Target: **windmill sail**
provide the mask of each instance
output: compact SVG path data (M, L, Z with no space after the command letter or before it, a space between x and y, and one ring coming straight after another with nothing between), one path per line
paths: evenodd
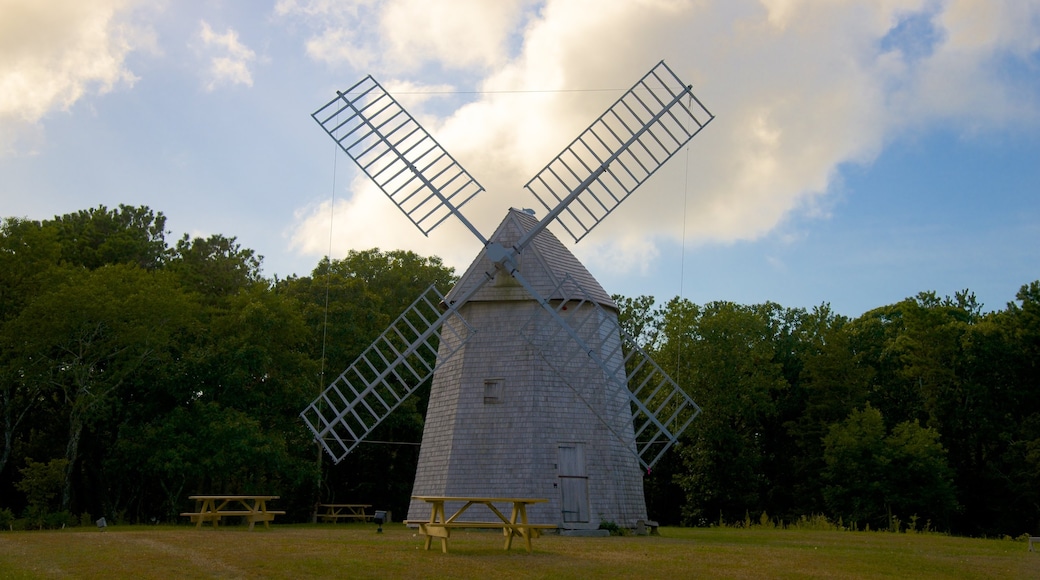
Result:
M551 295L564 297L551 302L550 307L559 322L542 323L544 316L534 315L525 326L524 337L535 346L547 344L571 344L569 352L557 352L551 357L543 357L543 361L554 369L586 404L599 396L591 390L600 389L601 382L591 382L583 377L567 380L576 366L572 362L589 357L604 373L603 383L616 383L628 397L630 405L618 410L626 414L625 421L618 421L613 417L600 417L608 425L628 423L634 425L635 443L634 452L643 468L649 471L672 445L701 411L700 407L670 378L620 325L616 316L607 316L598 300L594 298L572 277L566 276ZM627 431L614 436L627 443L633 432ZM571 341L560 341L557 337L561 333L570 334Z
M349 453L432 374L436 364L450 357L455 351L442 351L437 360L441 328L453 333L451 344L463 345L472 330L457 312L449 310L442 313L439 306L444 298L432 284L405 312L334 381L322 393L301 415L308 427L337 464ZM444 323L452 318L452 324Z
M343 150L426 236L452 213L464 220L457 210L485 189L469 173L465 171L409 113L369 75L311 115Z
M627 92L525 186L549 212L548 219L554 219L578 242L586 235L683 146L714 118L678 77L662 61Z
M349 453L422 383L434 375L416 488L444 488L435 495L461 492L450 482L495 477L516 485L507 475L521 469L563 464L563 450L588 439L588 446L572 457L603 457L588 490L593 504L632 522L646 515L638 467L651 468L701 410L619 326L613 302L584 269L545 227L555 220L578 242L714 118L687 86L661 61L525 186L549 212L540 220L514 209L489 242L459 210L484 189L371 77L365 78L311 115L425 236L452 214L483 244L482 252L445 299L432 286L301 414L312 432L337 463ZM492 436L501 438L502 457L516 458L516 446L539 447L538 459L515 465L496 464L478 447L490 445ZM571 420L585 432L557 430L558 442L543 442L547 427ZM540 473L528 483L585 476L582 468L573 473ZM458 423L467 435L463 441L446 439L449 426ZM520 329L530 310L541 312L534 327ZM626 496L623 509L596 502ZM471 406L470 420L460 421L463 397ZM567 263L565 278L545 265ZM523 406L522 412L501 402L508 399ZM487 331L470 341L475 328ZM569 491L582 482L566 480Z

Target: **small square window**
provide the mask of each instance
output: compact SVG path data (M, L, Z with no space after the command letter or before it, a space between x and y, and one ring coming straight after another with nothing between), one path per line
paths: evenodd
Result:
M497 404L501 403L502 391L502 379L495 378L497 379L486 379L484 382L484 404Z

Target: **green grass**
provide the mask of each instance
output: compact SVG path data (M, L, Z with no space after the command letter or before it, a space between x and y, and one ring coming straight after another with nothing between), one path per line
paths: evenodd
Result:
M503 551L501 532L459 531L449 541L449 554L442 554L435 539L433 551L422 550L422 538L401 524L386 525L383 534L376 534L374 525L342 524L334 525L278 525L249 532L244 526L196 529L186 526L114 526L103 532L86 527L60 531L0 532L0 578L402 578L578 578L601 577L681 578L696 577L757 578L1040 578L1040 553L1029 553L1025 542L960 538L931 534L715 528L662 528L660 536L581 538L546 535L534 541L534 552L528 555L515 540L512 552Z

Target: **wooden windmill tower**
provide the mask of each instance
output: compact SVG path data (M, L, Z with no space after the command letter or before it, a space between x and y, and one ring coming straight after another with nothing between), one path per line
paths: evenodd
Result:
M647 517L641 479L701 410L618 325L616 306L605 291L547 227L554 219L577 243L713 118L682 81L661 61L525 186L549 212L539 220L529 211L510 210L494 234L486 239L459 210L483 189L371 76L364 79L312 114L317 122L425 235L451 215L460 220L483 245L476 259L446 296L431 286L301 414L306 423L335 462L341 460L429 376L434 375L413 495L544 497L551 501L530 508L531 518L569 528L596 528L602 520L628 527ZM409 517L422 517L427 506L413 503Z

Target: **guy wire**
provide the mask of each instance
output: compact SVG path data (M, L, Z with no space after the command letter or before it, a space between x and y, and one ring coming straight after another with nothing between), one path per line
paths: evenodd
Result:
M325 282L325 299L322 330L322 341L320 371L319 376L320 383L319 388L324 387L325 383L326 344L327 338L328 319L330 292L330 285L332 266L331 254L333 239L334 212L335 204L338 151L338 144L335 144L334 149L332 188L331 201L329 210L330 216L329 241L329 249L326 257L327 263Z
M690 141L688 141L685 146L684 181L681 243L680 258L680 267L679 296L680 302L684 297L685 265L686 236L688 204L689 172ZM677 340L677 348L675 377L677 384L680 369L682 348L681 331ZM688 98L688 110L692 108L692 92ZM691 128L688 121L688 130Z

